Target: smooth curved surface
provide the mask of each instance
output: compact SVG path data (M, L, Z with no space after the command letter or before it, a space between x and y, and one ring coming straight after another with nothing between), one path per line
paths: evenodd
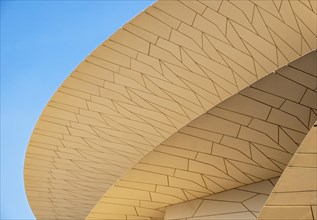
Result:
M316 48L316 7L312 2L286 1L226 1L158 1L132 20L101 45L86 58L65 81L54 95L43 112L34 130L27 151L25 163L25 185L28 198L36 218L61 219L84 219L101 197L112 185L148 153L181 128L213 107L269 73L298 58Z

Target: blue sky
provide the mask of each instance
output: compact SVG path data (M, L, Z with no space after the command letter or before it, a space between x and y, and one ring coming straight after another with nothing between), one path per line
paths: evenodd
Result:
M23 174L24 157L29 139L36 122L49 99L63 81L71 72L87 55L120 27L140 12L153 3L153 1L143 1L137 0L121 1L117 0L111 1L28 1L1 1L1 137L1 220L14 219L35 219L28 204L24 189Z

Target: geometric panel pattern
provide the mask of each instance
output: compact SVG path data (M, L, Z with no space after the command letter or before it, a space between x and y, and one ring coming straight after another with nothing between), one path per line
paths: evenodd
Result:
M310 131L303 141L288 165L273 190L260 214L259 219L263 220L270 219L274 220L281 219L311 219L309 220L317 219L317 122L315 125Z
M230 220L256 220L275 184L278 178L267 180L219 193L201 198L167 207L164 220Z
M206 113L189 123L163 142L143 158L105 193L103 197L90 213L86 219L149 219L155 217L159 219L163 219L165 211L164 207L216 193L252 183L279 176L283 171L299 145L317 118L317 93L316 52L314 51L267 76L212 108Z
M271 72L296 59L316 48L316 15L317 11L315 1L308 0L304 1L257 1L222 0L208 1L173 1L158 1L133 19L97 48L75 69L56 92L44 110L31 137L25 160L25 186L28 198L33 211L38 219L82 219L87 215L101 197L119 178L124 176L132 167L165 140L187 124L208 111L213 107ZM297 96L289 97L285 94L276 95L287 101L270 113L268 119L288 117L283 112L295 103L303 104L304 109L312 108L310 100L315 96L315 89L304 83L303 99L299 100ZM295 106L296 112L286 112L295 117L286 123L301 123L300 131L291 129L286 124L281 135L295 137L293 141L298 142L310 123L300 116ZM304 116L310 119L316 115L308 110L310 116ZM278 162L277 167L283 167L283 163ZM255 176L249 180L258 181ZM291 88L293 83L287 83ZM295 122L298 116L300 122Z

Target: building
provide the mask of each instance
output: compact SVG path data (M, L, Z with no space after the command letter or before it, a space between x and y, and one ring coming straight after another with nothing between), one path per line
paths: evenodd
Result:
M193 220L214 219L316 219L317 194L316 159L316 128L311 128L317 119L316 26L317 7L315 0L297 1L238 1L220 0L166 1L162 0L155 3L124 26L91 53L67 78L48 103L35 128L28 147L25 163L25 187L31 208L38 219L189 219Z

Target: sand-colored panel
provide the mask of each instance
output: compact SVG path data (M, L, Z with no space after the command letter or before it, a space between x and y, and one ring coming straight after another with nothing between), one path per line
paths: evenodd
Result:
M283 173L273 190L260 214L259 219L313 219L316 214L314 207L316 206L317 200L317 188L316 175L317 171L316 164L316 151L313 150L317 144L316 138L317 128L315 123L296 152Z
M35 192L50 191L50 194L40 208L34 197L29 197L32 209L37 217L49 219L62 218L82 219L88 214L105 192L114 188L115 192L130 198L136 195L138 199L151 202L150 193L137 189L127 192L129 188L121 187L118 191L114 183L143 158L147 162L142 165L145 173L151 172L162 175L174 186L183 191L187 199L192 199L240 185L243 176L253 181L258 181L276 174L271 165L257 164L247 147L254 143L283 150L286 143L299 142L316 118L314 101L315 93L312 81L304 85L309 80L303 80L297 85L292 74L291 79L277 74L278 87L267 85L256 85L256 89L267 94L260 100L249 94L240 100L250 107L239 106L236 110L222 106L223 112L205 113L224 100L232 96L273 71L313 50L316 40L315 29L316 11L311 2L302 2L290 3L293 10L285 3L266 1L234 2L226 1L201 1L181 2L158 1L137 16L91 53L63 83L45 109L33 133L26 157L26 190ZM130 215L103 213L96 212L96 218L125 219L146 219L151 216L162 218L165 206L170 205L169 201L178 201L175 197L155 192L155 196L165 202L125 209ZM217 163L207 163L206 158L195 159L199 152L212 156L213 142L220 143L222 138L227 141L224 147L237 150L227 137L239 139L239 155L245 159L217 157ZM178 157L177 152L186 152L181 150L165 151L155 151L155 147L192 121L201 117L207 120L201 120L203 127L198 123L192 125L177 139L184 144L184 148L173 140L172 147L196 152L187 157ZM249 120L256 119L280 126L278 131L285 131L283 138L275 138L277 134L262 128L257 130L254 123L249 127ZM300 114L302 107L295 107L296 111L286 111L291 105L280 106L286 99L310 108L310 117ZM52 172L50 166L36 166L28 161L34 158L51 162L62 173ZM209 182L193 181L174 177L174 172L183 175L188 171L189 176L203 175L201 179ZM39 178L38 182L51 181L47 189L38 187L29 178ZM283 118L291 119L297 123L281 123L276 113L283 110ZM286 162L282 159L270 157L271 161L282 169ZM146 155L152 151L156 155L161 154L160 161L146 159ZM305 72L315 77L313 68L302 64ZM201 167L212 167L215 173L208 171L200 172ZM263 174L255 176L254 170L262 170ZM232 164L229 174L224 164ZM119 204L116 208L117 212L125 207ZM294 27L294 17L298 24L299 29ZM304 125L298 128L291 127L299 123ZM300 64L294 62L294 68L299 69ZM236 168L242 171L239 175L235 173ZM183 190L182 185L189 187ZM290 152L296 148L292 146Z
M250 102L243 102L245 96L242 94L252 94L253 88L247 88L240 93L226 100L225 105L221 104L211 109L207 113L192 121L178 132L168 138L147 155L131 170L126 173L127 177L142 166L155 165L155 167L148 167L142 178L134 180L139 182L147 178L146 172L149 172L149 180L154 181L152 173L158 173L157 167L164 169L170 168L171 172L161 173L166 175L168 179L168 186L161 183L159 178L150 184L156 184L156 190L152 194L153 210L159 210L167 206L172 206L176 203L202 197L211 194L221 196L220 192L238 187L245 192L256 192L257 194L246 193L248 201L242 199L243 206L237 206L232 199L227 203L221 203L222 199L217 199L218 203L213 205L220 208L198 212L200 216L192 219L207 219L211 217L227 218L229 214L218 210L228 206L235 210L239 208L239 213L245 213L244 218L252 215L255 220L272 189L272 184L277 180L267 181L262 181L270 178L279 176L287 165L299 143L304 137L304 133L293 130L292 124L279 125L280 119L275 117L271 118L268 116L274 111L280 111L288 117L300 118L311 117L310 112L304 107L299 107L295 112L291 105L276 105L276 100L281 99L283 103L292 102L288 99L284 99L279 96L279 90L275 96L271 91L269 80L264 80L256 83L261 86L261 91L277 98L267 99L265 104L252 98ZM271 110L265 119L261 114L254 114L259 109L255 102ZM313 123L308 125L302 124L303 131L307 132ZM237 106L238 112L230 105L231 101ZM314 183L313 181L306 186L311 188ZM255 185L246 185L254 182L260 182ZM247 210L240 210L239 207L247 207ZM299 70L298 74L307 74ZM296 187L296 183L288 188ZM211 206L207 204L206 209Z

